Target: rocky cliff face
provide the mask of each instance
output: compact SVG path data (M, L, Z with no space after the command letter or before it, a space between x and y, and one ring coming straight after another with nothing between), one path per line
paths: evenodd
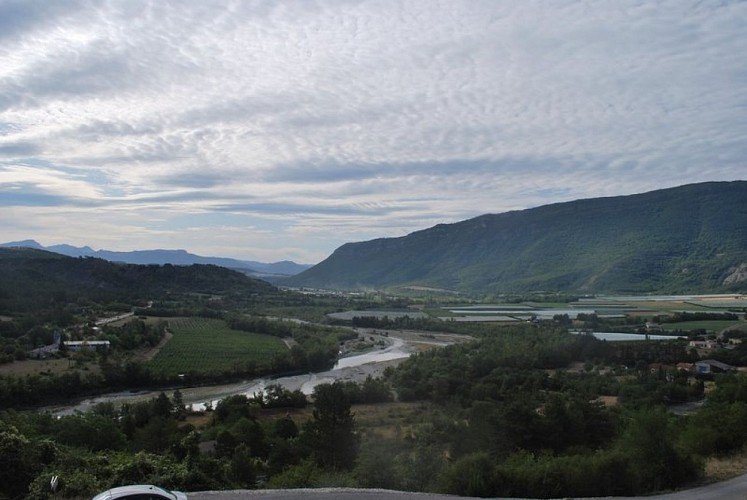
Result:
M730 274L724 279L723 284L726 285L734 284L742 282L747 281L747 263L743 263L738 266L730 270Z

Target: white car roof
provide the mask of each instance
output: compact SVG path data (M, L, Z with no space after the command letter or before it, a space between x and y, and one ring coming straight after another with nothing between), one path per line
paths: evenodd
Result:
M174 492L152 485L129 485L110 489L95 496L92 500L111 500L126 497L132 495L149 495L147 494L159 495L162 497L177 500L186 499L186 495L180 492Z

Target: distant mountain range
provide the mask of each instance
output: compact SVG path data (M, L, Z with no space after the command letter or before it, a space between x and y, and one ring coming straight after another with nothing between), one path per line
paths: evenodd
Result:
M510 292L546 291L647 293L688 293L744 290L747 286L747 181L694 184L636 195L580 200L499 214L491 214L452 224L443 224L398 238L385 238L343 245L324 261L284 281L285 285L337 289L424 287L486 294Z
M142 250L126 252L120 252L104 250L94 250L88 246L78 247L65 244L53 245L46 247L33 240L24 240L0 244L0 247L11 247L30 248L49 251L71 257L94 257L113 262L118 262L132 264L168 264L184 266L196 264L214 265L236 270L255 277L267 278L292 276L309 268L309 265L298 264L291 261L281 261L273 263L265 263L253 261L246 261L228 258L212 257L203 257L189 253L184 250Z

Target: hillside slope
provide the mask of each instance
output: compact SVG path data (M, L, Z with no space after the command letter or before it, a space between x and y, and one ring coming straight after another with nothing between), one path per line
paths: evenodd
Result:
M329 288L391 287L413 285L436 287L472 292L572 291L587 292L700 292L736 290L747 286L747 181L694 184L630 196L588 199L499 214L485 215L453 224L443 224L399 238L388 238L343 245L324 261L287 281L289 285Z
M176 293L223 294L227 293L244 294L271 293L276 289L266 282L251 278L241 273L213 265L173 266L118 264L95 258L73 258L42 250L27 248L0 248L0 313L16 313L48 307L52 304L63 305L68 302L89 300L94 302L152 300Z

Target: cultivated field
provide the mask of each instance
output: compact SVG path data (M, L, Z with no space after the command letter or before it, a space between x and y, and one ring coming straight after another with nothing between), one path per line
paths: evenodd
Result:
M288 350L281 338L240 331L230 329L222 320L199 318L180 318L169 321L169 327L173 334L172 338L156 355L148 365L154 372L170 376L186 373L216 374L244 370L248 367L266 365L276 353Z
M737 320L732 321L726 320L705 320L703 321L697 321L673 323L668 323L662 324L662 328L667 331L673 331L680 330L684 331L695 330L704 330L707 332L718 333L730 327L744 323Z

